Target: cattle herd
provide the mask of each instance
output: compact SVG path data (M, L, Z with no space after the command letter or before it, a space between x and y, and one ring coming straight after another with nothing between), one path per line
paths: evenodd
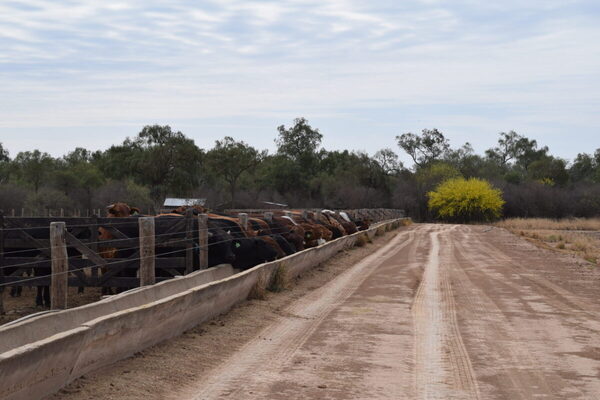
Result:
M224 264L230 264L238 270L245 270L262 263L275 260L305 249L317 246L331 240L369 228L370 221L366 218L357 219L345 212L336 212L328 210L313 211L289 210L281 210L270 212L268 218L263 214L247 214L247 221L242 221L239 216L211 211L199 206L178 208L168 213L154 215L156 225L165 231L180 219L191 213L196 215L203 214L207 215L208 256L208 267ZM139 235L137 222L130 219L149 215L142 215L137 208L118 202L107 207L107 218L127 218L127 222L120 225L118 229L128 237L133 238ZM98 226L98 255L105 259L115 259L119 260L135 258L139 248L110 248L111 241L117 240L108 229ZM37 286L36 305L50 306L50 299L48 286ZM156 256L159 257L182 251L181 246L172 248L163 245L156 248ZM49 266L43 267L38 266L31 268L31 276L47 276L51 272ZM171 268L170 276L164 269L156 268L156 276L173 277L173 270L178 274L185 274L185 269ZM169 233L169 239L175 242L189 239L186 232ZM136 270L129 268L117 273L121 277L136 277ZM199 249L197 218L195 223L194 252L198 255ZM47 235L47 228L40 227L29 231L32 235ZM19 296L22 292L20 286L12 286L11 296ZM73 249L69 248L69 257L82 257ZM194 257L194 269L200 269L199 257ZM103 294L111 294L113 290L107 287L102 287ZM100 272L105 273L109 267L102 267ZM4 272L10 275L11 268L5 268ZM38 252L32 249L31 254L37 256ZM120 291L127 289L122 287L115 290ZM18 250L21 254L26 255L23 250Z
M156 215L157 218L182 218L190 208L194 214L206 214L208 234L208 267L224 263L231 264L237 269L244 270L264 262L268 262L358 231L368 229L370 221L365 218L358 220L352 218L345 212L338 213L328 210L317 212L309 212L296 210L284 211L274 211L269 219L256 215L249 215L247 224L243 224L239 217L210 211L200 206L178 208L169 213ZM142 216L137 208L121 203L116 203L107 207L109 217L113 218ZM104 248L100 254L106 258L116 257L116 249ZM107 240L112 238L111 233L101 227L99 227L99 238Z

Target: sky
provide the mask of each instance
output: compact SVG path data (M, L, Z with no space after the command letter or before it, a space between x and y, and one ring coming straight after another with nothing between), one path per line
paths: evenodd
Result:
M369 1L326 0L236 1L131 1L1 0L0 5L0 141L13 157L18 152L37 148L59 157L77 146L101 150L137 134L145 124L167 124L194 139L199 146L207 148L226 135L273 152L277 125L291 125L295 117L304 117L324 135L323 146L328 149L350 149L373 153L388 146L401 154L394 138L399 134L436 128L443 132L455 148L469 141L479 154L496 143L499 132L514 130L549 147L552 154L571 160L580 152L593 152L600 144L600 1L561 0L488 2L467 0Z

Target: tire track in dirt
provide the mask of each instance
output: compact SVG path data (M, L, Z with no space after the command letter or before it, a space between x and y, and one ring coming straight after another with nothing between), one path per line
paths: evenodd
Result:
M285 310L285 315L293 315L297 317L282 317L279 322L271 325L212 373L200 382L186 394L177 393L175 398L212 399L227 397L236 398L267 398L269 384L275 380L282 369L331 312L348 298L379 265L407 246L413 244L415 234L412 230L399 234L380 250L356 264L327 284L298 300Z
M574 338L587 336L580 328L590 323L589 317L573 306L581 302L575 295L561 288L558 292L548 291L546 285L538 285L531 279L532 273L523 269L520 261L502 252L472 227L462 227L458 234L450 238L454 249L451 262L454 286L461 301L461 312L471 352L476 362L478 378L484 385L486 398L501 394L500 398L529 399L538 397L547 398L589 398L590 388L599 385L585 385L585 379L572 380L574 370L584 377L589 363L573 357L566 358L559 355L561 351L571 352L575 349L585 350ZM568 301L562 296L565 292L576 301ZM543 281L544 277L535 277ZM535 308L526 307L535 304Z
M479 393L473 370L457 324L455 305L452 295L452 290L445 265L440 264L440 242L439 235L449 233L448 227L442 227L440 231L431 232L431 246L422 281L414 300L412 311L415 330L415 381L417 398L428 399L480 399Z

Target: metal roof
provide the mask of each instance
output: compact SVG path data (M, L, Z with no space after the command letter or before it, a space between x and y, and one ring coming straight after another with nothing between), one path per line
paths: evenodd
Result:
M285 207L289 206L287 204L283 204L274 202L263 201L264 204L272 205L281 207Z
M171 207L190 206L197 205L204 206L206 202L206 198L200 198L196 199L190 198L166 198L163 205L165 207Z

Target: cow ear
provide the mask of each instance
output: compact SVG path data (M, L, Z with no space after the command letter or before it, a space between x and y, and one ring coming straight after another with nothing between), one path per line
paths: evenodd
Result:
M139 208L135 207L130 207L130 215L135 215L140 213L140 212Z
M231 234L231 231L229 230L225 233L230 234Z

